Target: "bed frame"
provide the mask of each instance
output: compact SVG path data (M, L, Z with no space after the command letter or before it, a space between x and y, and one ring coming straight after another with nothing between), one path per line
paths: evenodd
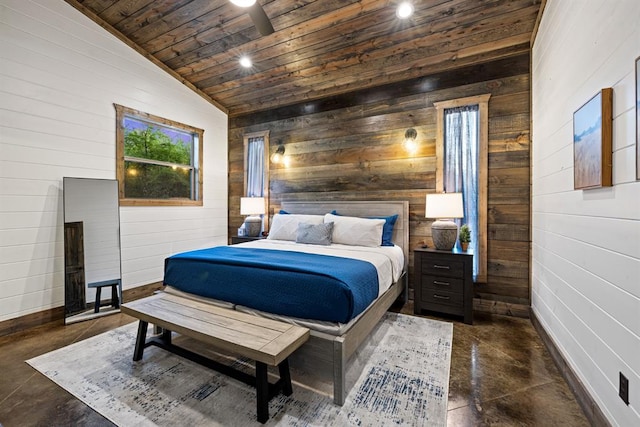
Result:
M394 228L393 242L403 249L405 262L402 276L360 316L350 329L342 335L336 336L312 330L310 340L290 357L290 365L330 380L333 386L333 399L336 404L343 405L350 389L360 373L359 368L352 357L392 304L402 295L405 300L408 292L408 278L407 269L409 261L409 214L407 201L331 201L305 202L285 201L281 203L281 208L292 214L323 214L336 210L340 215L365 217L371 215L382 216L399 215ZM349 379L346 375L349 367Z

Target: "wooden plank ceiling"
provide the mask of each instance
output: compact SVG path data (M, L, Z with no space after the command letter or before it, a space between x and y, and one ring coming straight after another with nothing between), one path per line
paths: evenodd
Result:
M228 110L231 117L327 97L440 72L528 52L540 5L540 0L412 0L416 11L410 19L402 20L396 17L395 9L400 0L258 0L275 28L273 35L261 36L246 11L224 0L65 0L70 4L156 62L164 64L166 69L215 104ZM243 55L249 56L254 63L250 69L242 68L237 61Z

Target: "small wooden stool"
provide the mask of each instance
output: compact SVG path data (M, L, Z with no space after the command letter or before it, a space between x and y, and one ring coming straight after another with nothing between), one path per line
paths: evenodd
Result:
M119 291L121 280L119 279L114 279L98 282L88 283L87 286L89 288L96 288L96 294L94 310L95 313L98 313L101 306L101 292L102 288L107 286L111 286L111 300L110 305L117 309L120 307Z

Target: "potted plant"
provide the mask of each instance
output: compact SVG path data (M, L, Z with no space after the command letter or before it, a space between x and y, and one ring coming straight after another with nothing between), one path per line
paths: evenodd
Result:
M459 235L459 239L461 247L463 251L467 251L468 245L471 239L471 235L469 226L467 224L463 224L460 228Z

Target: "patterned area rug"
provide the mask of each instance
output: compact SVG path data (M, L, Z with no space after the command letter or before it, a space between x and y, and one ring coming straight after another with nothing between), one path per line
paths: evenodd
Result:
M228 377L155 347L146 348L142 361L132 362L137 322L26 361L32 366L115 424L122 426L240 426L261 425L256 420L255 389ZM308 375L292 368L293 396L278 395L270 401L268 426L379 426L383 425L446 426L448 389L452 334L452 324L388 312L362 348L371 350L357 353L355 357L362 360L362 370L342 407L333 404L331 397L319 392ZM247 360L234 360L233 366L251 372L252 366Z

